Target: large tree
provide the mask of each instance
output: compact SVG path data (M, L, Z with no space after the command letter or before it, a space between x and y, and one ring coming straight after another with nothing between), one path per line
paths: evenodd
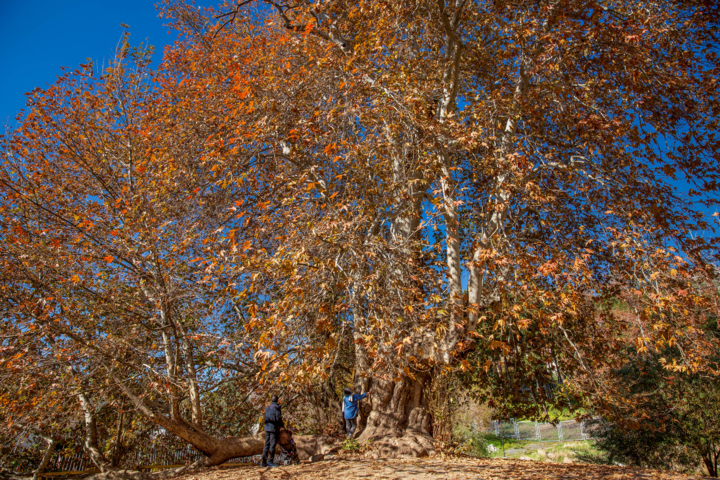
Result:
M595 376L639 318L650 321L640 346L679 342L687 349L686 368L702 369L708 346L694 335L695 318L667 314L673 303L705 302L703 292L687 295L691 269L716 259L716 242L705 208L716 204L718 165L717 26L712 4L674 2L439 2L268 2L252 16L240 4L221 15L223 29L176 5L180 23L192 27L181 57L206 62L197 87L225 96L223 111L252 111L256 120L238 126L245 139L271 149L276 183L286 192L277 212L255 218L277 234L277 247L257 251L262 266L249 287L266 298L250 326L268 333L265 348L312 377L333 368L335 347L350 336L355 346L355 372L363 389L373 385L372 406L362 438L373 439L384 452L430 452L433 425L426 392L429 380L450 365L467 366L464 356L478 348L486 354L478 361L488 374L513 378L506 393L532 399L536 415L549 403L572 402L570 396L614 391ZM211 55L237 58L236 36L251 28L247 22L258 22L251 35L264 39L267 55L255 71L244 76L210 69L223 64ZM614 315L607 302L628 289L650 302L630 317ZM567 395L553 395L541 386L563 380ZM307 340L325 335L325 349Z
M195 108L189 120L178 114L171 125L172 108L154 88L164 82L148 69L149 52L124 44L117 63L98 79L92 75L92 66L64 75L49 90L34 93L22 126L2 139L1 184L3 292L3 410L7 428L47 428L44 434L52 435L54 415L80 409L88 426L86 450L100 469L111 469L111 462L98 446L95 413L100 405L119 395L157 425L187 440L208 456L208 463L220 463L235 456L255 454L263 446L261 437L214 437L204 429L202 398L229 381L239 386L260 370L253 358L256 333L240 334L245 322L237 295L233 294L238 274L216 275L224 253L214 247L222 230L241 216L245 177L222 172L223 186L212 184L217 165L204 159L202 142L213 130L203 125L202 110ZM182 136L186 128L194 135L178 144L171 132ZM247 205L255 204L260 191L252 187ZM250 156L239 154L236 165L250 163ZM232 238L241 243L246 238L241 228ZM231 342L226 334L229 325L235 333Z
M157 73L149 70L145 54L124 46L120 61L99 80L86 73L64 76L49 90L35 93L19 128L3 137L0 179L4 312L3 357L31 355L70 364L64 395L80 404L91 377L96 395L121 394L147 418L207 453L207 465L260 451L259 437L221 437L204 426L204 396L226 381L298 388L331 378L351 350L357 387L374 390L361 438L372 439L381 453L431 453L434 424L427 388L445 369L478 367L540 409L585 393L613 391L592 375L637 319L602 312L619 291L633 291L644 300L642 346L674 341L687 352L685 368L703 370L708 345L694 340L692 317L666 314L673 298L701 304L707 295L688 284L692 269L715 259L715 242L698 201L714 204L718 183L716 20L708 4L687 2L576 2L360 1L295 2L269 1L232 3L206 12L178 1L163 7L182 34ZM552 395L542 386L562 378L568 395ZM13 344L19 337L35 343L25 352ZM308 450L319 448L318 439L302 439Z

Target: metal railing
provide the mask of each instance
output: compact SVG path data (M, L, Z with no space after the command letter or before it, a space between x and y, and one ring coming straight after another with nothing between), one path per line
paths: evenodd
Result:
M578 421L574 419L557 422L556 424L550 423L542 423L530 421L519 421L512 419L507 422L494 421L490 431L499 437L503 438L519 440L531 440L539 442L556 442L582 440L593 439L592 430L586 420Z

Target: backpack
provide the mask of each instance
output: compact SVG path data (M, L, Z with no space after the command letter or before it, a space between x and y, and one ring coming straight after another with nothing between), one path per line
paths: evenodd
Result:
M284 429L280 431L278 438L278 442L282 447L288 446L292 444L292 432L286 429Z

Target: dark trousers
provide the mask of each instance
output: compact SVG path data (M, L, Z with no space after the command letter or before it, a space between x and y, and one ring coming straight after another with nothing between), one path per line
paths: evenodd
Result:
M355 431L357 427L357 417L350 419L345 418L345 422L346 436L351 437Z
M274 463L275 456L275 452L277 441L277 432L271 431L265 431L265 444L263 449L262 458L262 465L266 465L268 463Z

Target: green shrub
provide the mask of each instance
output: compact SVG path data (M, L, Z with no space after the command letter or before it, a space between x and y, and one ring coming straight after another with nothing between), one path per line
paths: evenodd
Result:
M642 425L638 428L632 429L615 424L603 422L598 422L594 425L595 445L605 457L598 457L594 463L624 464L656 469L680 471L686 473L696 473L701 462L697 451L690 446L686 445L673 433Z
M351 453L359 453L362 447L360 443L356 439L352 438L347 438L343 443L341 449L346 452Z
M494 435L477 431L470 427L465 427L456 429L454 436L460 447L460 451L470 456L481 458L487 458L491 456L488 447L490 444L489 438L494 437Z
M717 477L720 460L720 384L698 373L669 371L664 367L659 354L634 355L617 374L619 381L627 385L628 397L634 396L638 400L633 411L617 411L613 422L600 422L590 426L599 448L606 453L610 461L645 467L667 469L690 473L695 473L700 465L704 464L710 477Z
M469 450L468 454L472 456L482 458L486 458L490 457L490 453L488 449L489 442L485 435L481 433L476 433L468 439L468 444Z

